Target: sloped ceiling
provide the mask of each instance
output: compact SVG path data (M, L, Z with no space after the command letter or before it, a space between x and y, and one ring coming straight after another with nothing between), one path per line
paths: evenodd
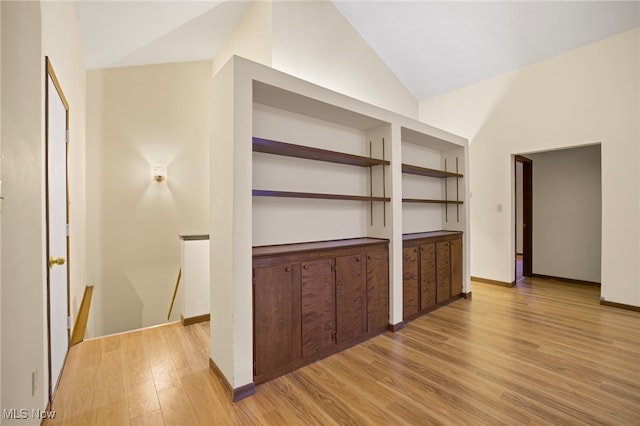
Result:
M336 7L418 100L424 99L513 70L564 52L640 26L640 1L510 1L495 2L421 1L334 1ZM77 9L87 68L91 69L211 59L234 30L251 5L249 1L208 1L78 1Z
M208 1L80 1L76 2L79 25L84 52L86 69L94 69L151 64L203 60L212 58L234 30L250 6L252 2L240 1Z

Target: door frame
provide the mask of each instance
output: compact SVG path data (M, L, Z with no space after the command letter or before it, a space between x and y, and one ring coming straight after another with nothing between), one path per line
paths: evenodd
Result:
M523 193L523 228L522 232L523 244L523 276L532 276L533 244L532 232L533 206L533 189L532 160L521 155L515 155L514 168L514 183L517 170L517 163L522 163L523 169L522 189ZM516 183L515 188L514 202L517 218L517 196L518 186ZM517 262L514 258L514 268L517 268ZM517 233L517 229L515 229L514 240ZM517 221L515 221L515 227L517 227Z
M65 191L66 217L67 231L69 227L69 148L68 140L69 124L69 104L63 92L50 60L48 56L45 56L45 161L44 165L45 169L45 214L46 224L45 235L46 239L45 246L45 262L47 274L47 336L48 366L48 399L52 404L55 391L64 368L64 364L56 383L52 383L52 356L51 333L51 285L50 281L51 277L49 261L51 255L50 250L50 240L49 236L50 226L49 218L50 214L49 207L50 194L49 187L49 168L48 164L49 156L49 81L50 78L64 106L66 112L65 117L65 128L66 132L65 141ZM67 275L66 280L67 318L67 324L70 317L70 256L69 233L66 232L66 253ZM65 354L65 361L68 354L68 350L70 339L70 329L67 325L67 354Z

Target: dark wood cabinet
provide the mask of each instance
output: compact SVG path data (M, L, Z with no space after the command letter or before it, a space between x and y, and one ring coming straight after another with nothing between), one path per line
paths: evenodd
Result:
M367 251L367 268L366 272L367 294L367 332L370 334L377 334L388 330L389 324L389 270L388 249L384 248L373 248Z
M261 383L365 340L388 329L389 317L389 285L388 240L365 238L358 239L284 245L254 248L253 266L254 286L254 382Z
M255 359L255 370L257 376L270 371L279 371L285 369L293 361L301 356L300 327L300 273L299 264L285 264L254 269L254 330L255 334L254 345L254 353L259 354Z
M462 249L462 239L456 239L451 241L451 290L452 296L462 294L463 289L462 288L463 279L462 276L462 262L463 258Z
M302 263L302 289L301 293L302 305L301 313L302 333L302 356L309 357L321 353L331 347L335 342L335 314L336 304L333 267L333 259L322 259Z
M337 327L336 337L339 344L358 340L367 333L366 276L366 264L364 255L359 254L350 256L342 256L336 258L336 285Z
M415 315L419 310L418 263L418 251L417 247L408 247L403 249L403 317L406 318Z
M437 231L413 234L404 234L403 239L403 319L406 321L428 312L461 296L462 292L462 233L455 231Z
M436 243L436 302L441 303L451 298L451 274L450 251L450 241L442 241Z
M420 304L421 310L426 310L436 305L436 242L420 244L420 263L421 267L420 270Z

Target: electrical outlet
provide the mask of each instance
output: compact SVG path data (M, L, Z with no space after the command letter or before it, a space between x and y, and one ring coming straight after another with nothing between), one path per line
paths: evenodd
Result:
M38 375L38 371L37 369L32 372L32 396L34 396L36 392L37 387Z

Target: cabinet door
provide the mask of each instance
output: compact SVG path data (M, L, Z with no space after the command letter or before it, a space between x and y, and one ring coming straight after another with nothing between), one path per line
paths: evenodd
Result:
M367 332L373 333L387 330L389 322L389 275L388 250L384 249L376 249L371 251L367 255Z
M418 313L419 308L418 279L418 262L417 247L409 247L403 249L403 319L409 317Z
M445 241L436 243L436 268L437 290L437 303L440 303L449 300L451 296L451 274L450 251L450 241Z
M462 257L463 259L462 250L462 239L451 240L450 248L451 254L451 295L456 296L462 293Z
M421 256L420 265L420 275L421 309L424 310L436 305L436 243L428 243L420 245L420 252Z
M302 263L302 291L301 295L302 313L302 352L304 357L311 357L334 345L334 337L336 330L336 306L335 287L333 269L333 259L321 259Z
M255 372L256 376L286 367L294 360L301 357L300 333L300 264L289 264L258 268L254 268L254 350Z
M337 317L337 343L341 344L356 340L367 333L366 278L366 258L363 253L362 255L345 256L336 258L336 295Z

